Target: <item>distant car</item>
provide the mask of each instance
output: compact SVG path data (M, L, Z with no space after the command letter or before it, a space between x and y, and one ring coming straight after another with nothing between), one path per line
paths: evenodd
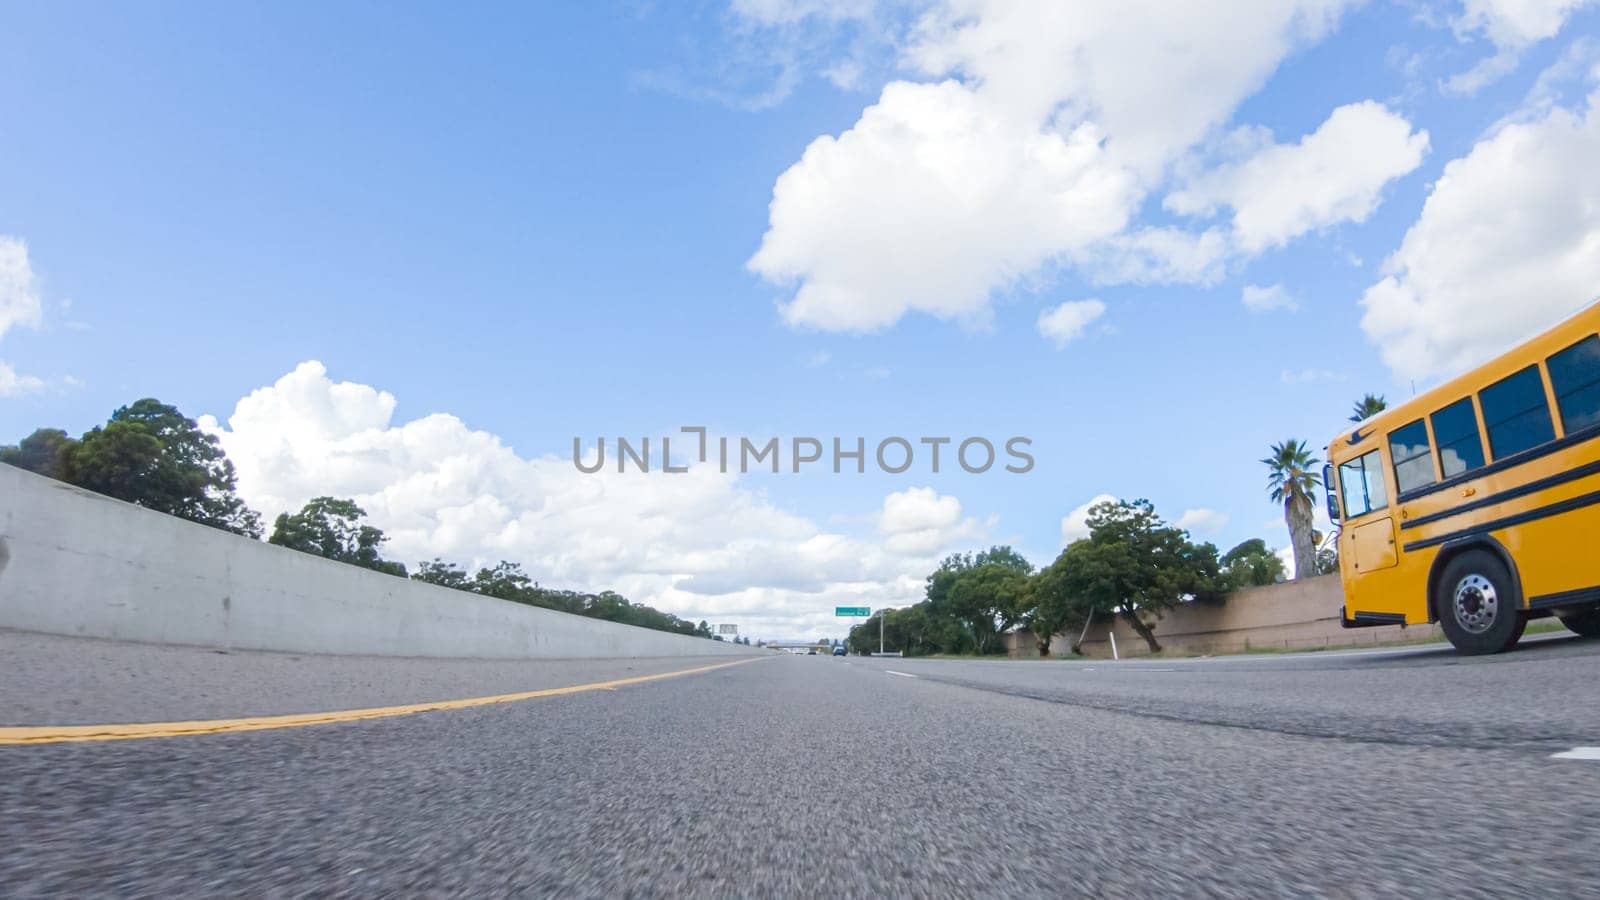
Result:
M832 656L846 656L846 652L845 648L841 646L833 647Z
M807 651L807 655L817 655L817 652L815 648L812 648Z

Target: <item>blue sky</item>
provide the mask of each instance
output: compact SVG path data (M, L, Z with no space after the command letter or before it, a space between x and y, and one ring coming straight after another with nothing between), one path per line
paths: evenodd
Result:
M1293 435L1321 447L1366 390L1399 398L1600 295L1593 174L1561 170L1593 147L1597 4L1564 2L1307 3L1279 27L1264 24L1288 5L1128 14L1116 27L990 1L740 0L736 3L479 5L467 14L428 4L6 4L0 8L0 230L28 275L0 288L0 441L48 424L78 433L147 394L218 420L252 502L270 512L318 492L357 495L395 535L397 556L519 557L553 583L609 586L696 618L720 616L774 636L823 629L833 601L904 602L936 553L1008 540L1044 564L1061 548L1063 516L1100 493L1147 498L1223 548L1255 535L1286 544L1258 462L1271 442ZM521 461L567 456L573 436L660 435L691 424L738 436L1030 436L1038 466L1028 475L932 473L750 477L706 488L707 520L674 515L659 483L608 482L607 500L564 514L554 462L525 489L470 462L447 492L415 487L470 453L442 445L421 453L400 427L438 413L497 438ZM324 421L339 382L353 405L394 402L383 464L318 468L282 434L358 461L383 439ZM230 429L236 403L314 359L295 402ZM1094 299L1104 311L1062 344L1039 333L1042 312ZM1216 33L1263 33L1237 50L1214 47L1181 16L1248 16ZM1151 228L1195 246L1186 267L1127 243ZM887 496L917 488L926 502L903 532L885 523ZM761 511L749 534L716 524L723 500ZM616 553L513 536L540 515L542 532ZM1489 280L1472 270L1515 244L1519 256ZM506 507L466 526L428 504L467 510ZM1254 310L1242 300L1252 285L1292 307ZM1496 160L1528 158L1521 146L1554 150L1497 175ZM1205 80L1243 57L1254 76ZM926 532L913 552L894 552L895 535ZM1167 121L1209 106L1186 134ZM682 589L696 578L728 588L714 595ZM792 547L839 539L820 559ZM764 576L815 565L818 579Z

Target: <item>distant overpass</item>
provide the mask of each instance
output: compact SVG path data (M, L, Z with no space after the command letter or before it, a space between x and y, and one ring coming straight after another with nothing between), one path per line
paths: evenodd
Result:
M833 645L829 639L821 639L812 641L768 641L764 646L775 649L790 650L831 649Z

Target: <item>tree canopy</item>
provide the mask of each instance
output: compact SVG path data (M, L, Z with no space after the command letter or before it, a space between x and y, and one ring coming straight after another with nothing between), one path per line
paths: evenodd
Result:
M1237 545L1222 556L1220 561L1226 586L1230 589L1270 585L1285 578L1286 570L1282 559L1267 546L1265 541L1259 538L1252 538Z
M1272 500L1283 504L1286 524L1290 534L1295 564L1295 577L1302 578L1314 573L1316 568L1316 549L1313 528L1313 510L1318 477L1315 469L1320 464L1302 440L1290 439L1271 446L1269 456L1260 461L1269 469L1268 490Z
M1147 500L1106 501L1091 507L1088 516L1089 537L1070 544L1051 567L1052 591L1086 615L1098 613L1110 617L1120 615L1147 642L1152 652L1160 651L1149 619L1157 617L1184 600L1215 600L1223 592L1215 546L1191 541L1187 532L1162 520Z
M1022 555L1009 546L997 546L975 554L957 554L946 558L938 569L927 578L926 593L932 614L950 616L964 627L975 652L985 654L999 650L999 636L1021 619L1027 608L1026 599L1033 567Z
M1349 421L1355 423L1359 423L1384 411L1389 407L1383 396L1368 393L1354 404Z
M150 397L117 409L105 425L94 428L75 441L58 429L39 429L17 445L0 450L0 460L116 498L218 528L253 537L261 536L260 518L237 497L235 471L215 439L177 409Z
M308 501L298 513L281 513L276 520L268 542L329 559L404 577L406 572L404 564L383 559L379 553L379 548L386 538L382 531L364 521L366 514L353 500L321 496Z
M597 594L545 588L527 575L519 564L507 561L484 567L472 574L453 564L436 559L418 564L411 577L416 580L533 606L685 635L713 637L708 623L695 624L645 605L631 602L626 597L611 591L603 591Z
M5 463L62 481L67 456L76 448L78 442L61 429L51 428L39 428L15 445L0 447L0 463Z

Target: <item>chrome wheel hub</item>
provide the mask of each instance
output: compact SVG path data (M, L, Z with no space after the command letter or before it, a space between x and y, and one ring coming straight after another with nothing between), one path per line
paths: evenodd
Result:
M1457 623L1468 633L1481 634L1488 630L1496 621L1498 610L1498 597L1493 583L1480 574L1471 574L1461 579L1456 586L1454 593L1454 612Z

